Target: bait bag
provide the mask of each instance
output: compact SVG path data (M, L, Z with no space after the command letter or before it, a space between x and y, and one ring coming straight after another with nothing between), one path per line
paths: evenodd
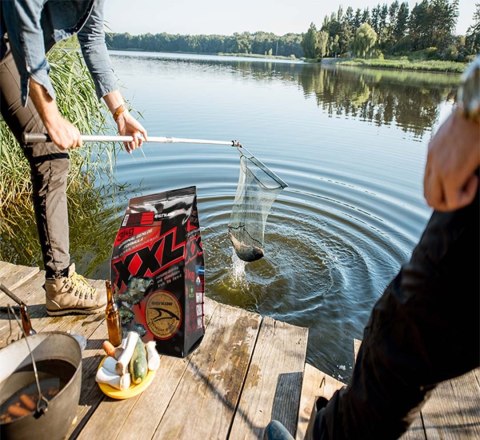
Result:
M155 340L158 353L180 357L185 357L199 345L204 335L204 261L197 207L196 187L192 186L131 199L115 240L111 262L111 280L121 318L123 332L136 331L141 335L144 342Z

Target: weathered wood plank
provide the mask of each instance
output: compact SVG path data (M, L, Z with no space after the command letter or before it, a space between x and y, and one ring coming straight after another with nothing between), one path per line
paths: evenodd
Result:
M480 439L480 387L476 378L479 371L478 369L469 373L449 381L440 384L434 391L422 410L422 415L424 422L427 438L447 438L476 439Z
M188 440L193 438L216 439L226 439L244 381L259 329L261 320L261 316L236 308L220 305L215 312L204 340L192 357L186 371L173 396L153 438L160 439L183 439ZM150 432L144 432L142 437L147 438Z
M0 261L0 277L2 277L5 272L8 271L8 266L10 263L4 261Z
M298 419L298 423L296 437L297 440L303 440L305 436L307 429L313 410L316 399L321 396L330 399L336 390L341 389L344 385L343 383L324 373L306 362L304 372L300 403Z
M76 438L78 434L91 416L99 404L105 397L95 382L95 376L100 362L105 354L102 348L103 341L108 338L106 325L100 324L88 338L87 345L82 354L82 382L80 399L75 419L67 434L66 438Z
M8 288L12 291L40 271L39 267L34 267L15 265L8 263L3 262L0 268L0 282L4 284Z
M407 432L404 433L400 438L403 440L423 440L427 438L426 435L423 423L422 415L420 411L419 411L414 421L410 426Z
M308 329L294 326L265 317L262 323L244 388L235 416L229 439L258 439L263 437L265 426L273 419L279 420L294 436L296 432L301 385L305 361L306 349L306 343L308 336Z

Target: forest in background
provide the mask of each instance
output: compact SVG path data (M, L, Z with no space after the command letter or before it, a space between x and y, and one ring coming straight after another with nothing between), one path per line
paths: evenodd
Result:
M235 54L317 59L325 57L344 57L377 58L414 55L419 59L445 60L465 62L471 60L480 50L480 3L476 3L476 9L472 18L472 24L464 35L455 35L459 0L423 0L410 10L407 2L395 1L389 4L383 3L372 8L354 9L349 6L344 11L341 7L330 15L324 17L322 25L318 27L312 22L308 30L302 34L289 33L281 36L266 32L251 32L235 33L231 36L215 35L176 35L166 33L134 35L127 33L108 33L106 37L108 48L118 50L136 50L166 52L178 52L208 54Z

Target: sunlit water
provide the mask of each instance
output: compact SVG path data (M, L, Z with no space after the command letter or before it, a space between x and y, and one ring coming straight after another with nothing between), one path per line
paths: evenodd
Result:
M227 230L239 173L239 155L234 147L184 144L146 144L142 153L120 154L115 172L118 182L127 184L128 197L195 185L199 200L199 211L206 266L206 295L217 300L309 328L308 362L344 381L350 376L353 356L353 338L360 338L371 308L389 281L408 258L430 214L422 196L422 178L427 146L433 128L450 106L446 101L454 89L457 77L428 74L400 74L384 71L373 72L334 68L322 69L317 65L231 58L112 52L112 60L125 94L132 106L142 114L142 121L150 135L221 140L237 139L288 184L273 205L265 230L265 258L252 263L244 263L234 257ZM92 276L108 276L108 261L99 263ZM123 210L126 204L125 197L114 202Z

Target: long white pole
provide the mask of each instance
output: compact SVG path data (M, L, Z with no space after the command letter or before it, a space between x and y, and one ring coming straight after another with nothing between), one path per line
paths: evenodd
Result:
M200 144L223 145L238 147L241 147L240 142L235 140L229 141L194 139L186 138L162 137L148 136L148 142L157 143L189 143ZM82 135L81 137L83 142L130 142L134 140L133 136L101 135ZM47 134L39 133L24 133L23 137L24 143L30 143L49 142L50 138Z

